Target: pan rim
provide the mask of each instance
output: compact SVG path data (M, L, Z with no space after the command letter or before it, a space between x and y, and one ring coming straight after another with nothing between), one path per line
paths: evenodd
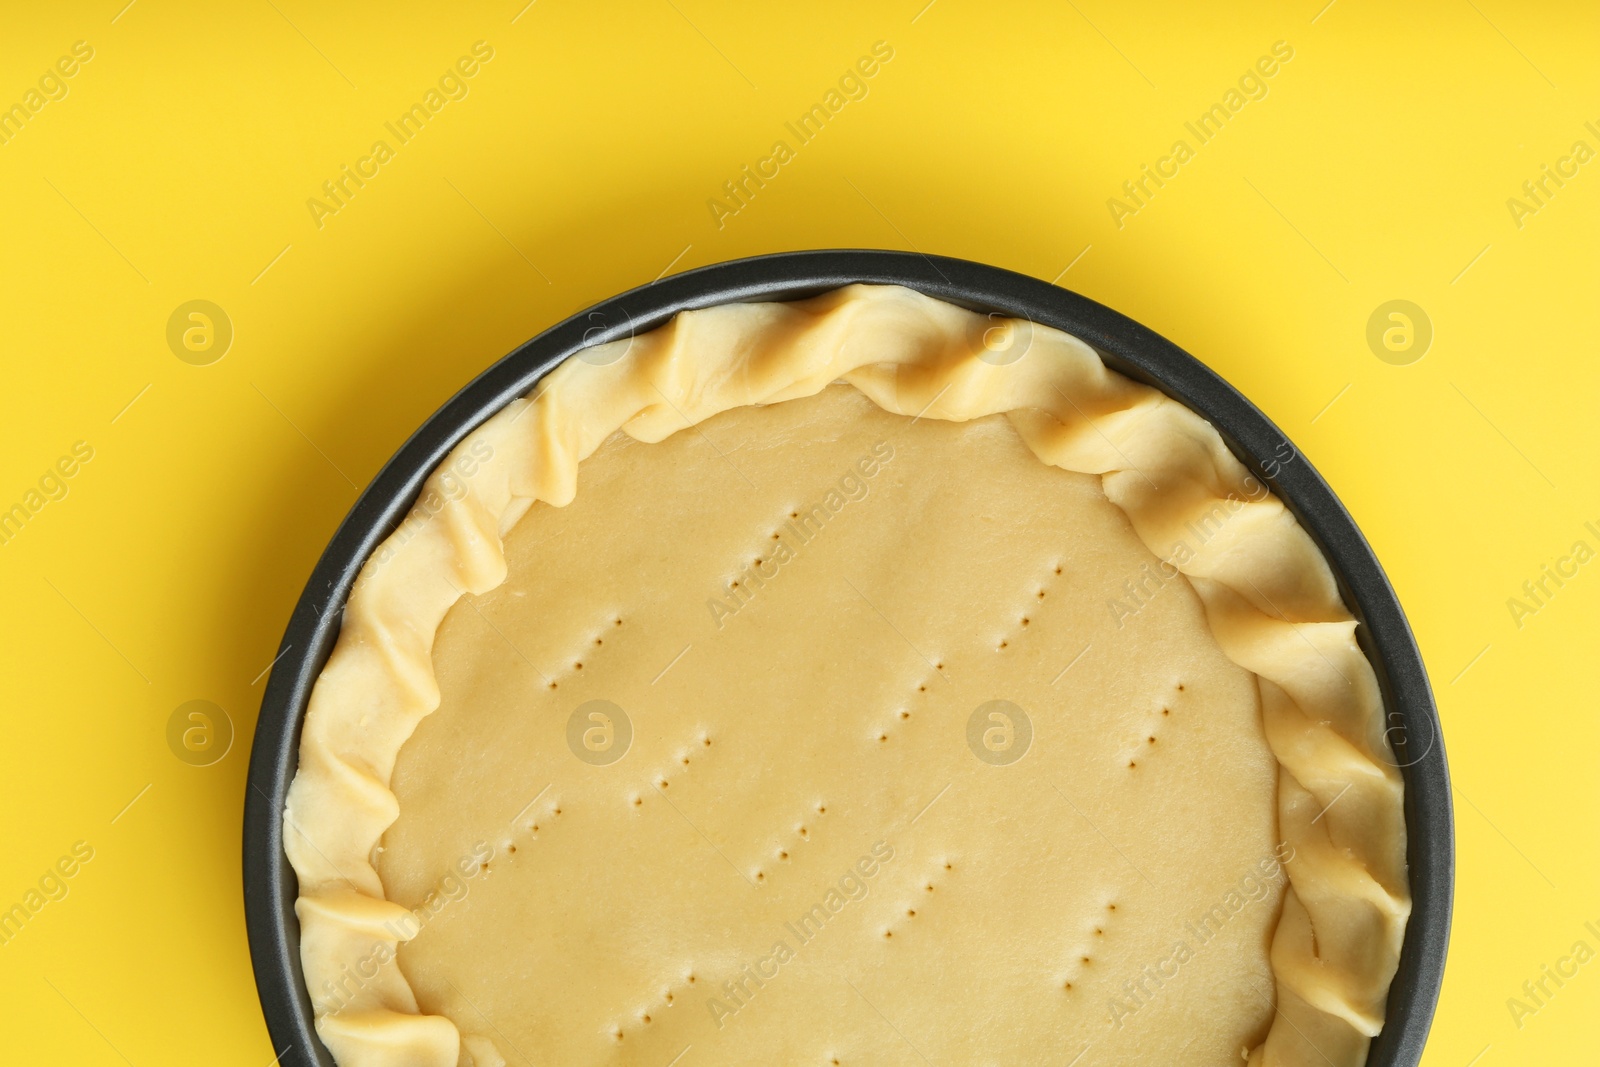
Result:
M1235 455L1271 487L1322 550L1358 623L1357 636L1377 675L1405 785L1408 864L1413 903L1381 1033L1372 1041L1367 1067L1417 1067L1437 1004L1449 938L1454 882L1453 804L1440 724L1425 666L1397 596L1372 549L1327 482L1269 418L1215 372L1164 337L1104 305L1036 278L968 260L887 250L851 249L776 253L715 264L657 280L600 302L535 336L477 376L423 423L367 485L331 539L293 610L266 686L252 744L244 808L243 871L246 923L256 981L269 1034L284 1067L336 1067L318 1037L300 965L295 876L283 851L282 811L297 764L300 730L312 687L337 638L343 606L362 564L411 509L426 477L466 435L581 349L652 329L681 311L727 303L799 299L854 283L901 285L969 309L1003 314L1064 330L1092 346L1112 369L1160 390L1209 420Z

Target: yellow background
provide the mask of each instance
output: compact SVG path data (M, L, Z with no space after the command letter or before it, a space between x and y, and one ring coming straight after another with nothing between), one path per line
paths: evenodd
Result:
M770 250L849 246L912 248L990 262L1068 285L1142 321L1202 358L1262 407L1329 479L1372 541L1408 609L1439 697L1457 790L1459 893L1445 990L1425 1062L1432 1066L1593 1063L1600 965L1592 962L1518 1029L1505 1002L1600 922L1596 756L1600 563L1590 563L1519 629L1505 602L1600 521L1595 315L1600 162L1590 162L1519 228L1505 202L1580 139L1600 150L1600 19L1592 5L1449 0L1400 6L1360 0L1248 3L1224 16L1175 4L904 2L765 5L714 0L349 7L271 0L225 5L114 0L11 10L0 38L0 105L19 100L76 40L95 53L0 151L4 389L0 391L0 508L19 501L77 440L95 457L0 552L4 730L0 745L0 907L9 907L79 840L95 855L0 953L0 1063L269 1064L243 927L238 851L246 759L266 669L312 564L362 487L414 427L459 387L525 338L593 302L671 271ZM770 145L880 39L895 55L828 127L720 229L706 203ZM493 59L320 230L305 205L480 39ZM1170 145L1280 39L1295 57L1133 217L1116 226L1106 202ZM208 768L180 763L165 740L172 710L193 698L217 702L236 726L232 751ZM168 316L193 298L220 304L236 330L231 350L209 367L180 362L165 342ZM1425 358L1404 367L1379 361L1365 341L1369 314L1397 297L1425 308L1435 334Z

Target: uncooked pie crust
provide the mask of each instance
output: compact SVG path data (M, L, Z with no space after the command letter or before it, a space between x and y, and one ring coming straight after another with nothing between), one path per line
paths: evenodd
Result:
M539 558L530 538L575 498L579 464L604 446L594 476L628 485L630 450L700 448L781 427L860 425L865 449L831 436L838 456L869 457L852 484L881 483L862 492L906 495L924 517L950 517L961 502L929 500L928 480L959 471L981 453L1011 494L1056 478L1044 491L1074 502L1053 512L1032 494L1026 506L1037 522L1014 535L1027 558L1040 556L1039 527L1064 527L1105 544L1100 567L1127 567L1144 595L1105 603L1118 630L1131 623L1166 627L1172 649L1148 640L1124 665L1134 677L1094 681L1091 656L1073 691L1180 712L1158 762L1137 769L1099 752L1089 734L1074 750L1095 760L1078 783L1054 763L1042 732L1032 762L985 767L966 752L959 724L919 742L908 726L898 767L950 767L949 783L908 781L903 795L880 801L888 833L817 845L817 859L804 877L783 843L724 839L722 875L745 874L726 916L730 927L750 900L809 900L856 870L862 896L831 910L845 930L834 947L797 948L799 964L764 955L766 936L735 950L784 991L756 994L738 959L701 970L701 980L738 980L724 997L692 988L693 959L650 957L678 969L635 1003L598 1004L593 1018L618 1017L603 1033L585 1018L565 1058L634 1062L630 1057L671 1028L693 1037L712 1024L794 1057L798 1035L841 1013L861 1012L886 1042L851 1046L855 1033L829 1034L835 1062L918 1062L929 1041L955 1063L1049 1051L1064 1062L1097 1044L1116 1063L1116 1050L1185 1049L1184 1035L1155 1032L1209 1011L1213 1045L1239 1039L1250 1064L1360 1065L1381 1022L1409 910L1401 781L1385 737L1379 690L1324 558L1283 506L1229 453L1214 428L1156 390L1125 380L1072 336L1024 322L986 318L897 287L852 286L802 303L727 305L680 315L654 332L587 351L549 375L531 397L515 401L466 438L430 478L416 509L371 559L348 601L339 641L313 691L285 816L287 854L299 877L302 964L317 1009L317 1030L343 1067L525 1062L510 1016L485 1003L482 976L467 963L452 977L433 943L449 938L446 921L424 930L419 902L433 900L391 855L379 860L386 833L395 828L394 851L427 843L426 788L415 789L420 829L403 823L396 761L423 762L442 745L429 731L402 757L400 750L442 701L436 659L452 641L465 642L458 601L495 626L512 625L490 594L508 580L507 556ZM1070 824L1084 862L1011 884L1002 863L959 926L905 896L947 871L953 901L971 867L981 872L988 843L971 805L1031 779L1064 803L1048 817ZM652 772L676 758L687 734L663 741L640 734L626 786L620 777L573 783L568 799L540 803L579 819L590 802L628 799L654 827L693 826L703 814L680 792L695 818L674 810ZM892 593L869 583L849 611L904 638L900 664L880 671L929 685L959 685L990 670L998 680L1022 673L999 624L984 632L995 662L945 676L893 623ZM993 1039L1021 1044L962 1047L953 1035L976 1029L961 1006L981 1001L987 987L974 983L958 1002L925 1004L895 973L921 974L933 985L972 962L976 979L1023 983L1001 1000L1020 1012ZM1225 899L1215 894L1283 873L1257 907L1229 904L1228 943L1176 960L1170 933ZM773 588L706 605L717 631L749 625L781 597L810 596L808 579L764 569ZM923 725L912 699L888 706L887 726L863 736L859 753L825 753L808 783L840 763L851 774L897 751L899 718ZM498 839L481 856L466 845L460 879L483 877L485 886L533 886L533 862L521 866ZM1014 944L1051 943L1076 930L1070 959L1044 965L995 950L971 931L1023 924ZM840 522L837 543L807 551L792 568L833 566L824 555L873 545L870 517ZM1196 826L1165 812L1162 826L1122 826L1117 806L1216 805ZM583 989L569 1004L560 985L542 992L559 1028L620 989ZM699 724L706 745L723 720L693 714L661 720L663 730ZM1184 708L1203 714L1190 721L1228 732L1221 742L1182 732ZM1179 671L1159 661L1168 652L1205 683L1182 695ZM499 592L538 601L537 573L517 577L522 584ZM703 1040L699 1062L720 1062L740 1053ZM805 531L772 526L780 543L806 544ZM605 857L592 849L568 852L568 862L590 865ZM1266 969L1272 985L1258 992L1242 976ZM1207 742L1228 766L1195 763ZM1021 594L1044 601L1048 577ZM1164 841L1189 871L1163 861ZM936 465L942 449L954 449L948 472ZM1036 455L1037 471L1005 457ZM1036 712L1035 725L1071 731ZM695 681L692 660L672 669ZM957 783L973 783L966 809ZM709 802L738 791L726 783ZM530 973L525 984L538 991L541 975Z

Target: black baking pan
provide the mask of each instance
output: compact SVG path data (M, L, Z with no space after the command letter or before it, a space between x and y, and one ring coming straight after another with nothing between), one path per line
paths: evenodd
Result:
M1167 339L1101 304L1031 277L970 261L892 251L847 250L781 253L719 264L668 277L599 303L535 337L487 369L425 421L364 490L314 569L289 621L263 700L251 754L244 810L243 871L247 927L256 979L269 1033L285 1067L336 1067L314 1032L311 1002L301 973L296 878L283 850L282 811L296 767L301 726L312 688L337 639L344 603L363 563L411 509L427 476L466 435L564 361L586 348L654 328L684 310L726 303L801 299L852 283L897 284L954 304L1058 328L1093 346L1111 368L1168 394L1209 420L1241 461L1265 481L1321 547L1359 624L1356 636L1374 666L1387 713L1388 735L1404 778L1410 884L1414 903L1382 1031L1370 1046L1369 1067L1415 1067L1419 1062L1437 1001L1447 948L1453 890L1454 844L1450 788L1438 717L1423 662L1394 590L1361 532L1325 481L1267 417L1220 377Z

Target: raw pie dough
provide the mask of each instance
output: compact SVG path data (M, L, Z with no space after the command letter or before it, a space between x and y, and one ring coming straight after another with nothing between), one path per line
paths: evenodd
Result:
M549 1064L1188 1064L1359 1065L1379 1028L1409 909L1401 795L1374 679L1324 560L1293 519L1198 417L1167 397L1108 371L1090 348L1057 330L976 315L901 288L854 286L801 303L729 305L683 314L655 332L586 351L470 435L432 477L416 510L366 565L312 699L285 818L288 854L299 876L303 964L323 1039L343 1067Z

